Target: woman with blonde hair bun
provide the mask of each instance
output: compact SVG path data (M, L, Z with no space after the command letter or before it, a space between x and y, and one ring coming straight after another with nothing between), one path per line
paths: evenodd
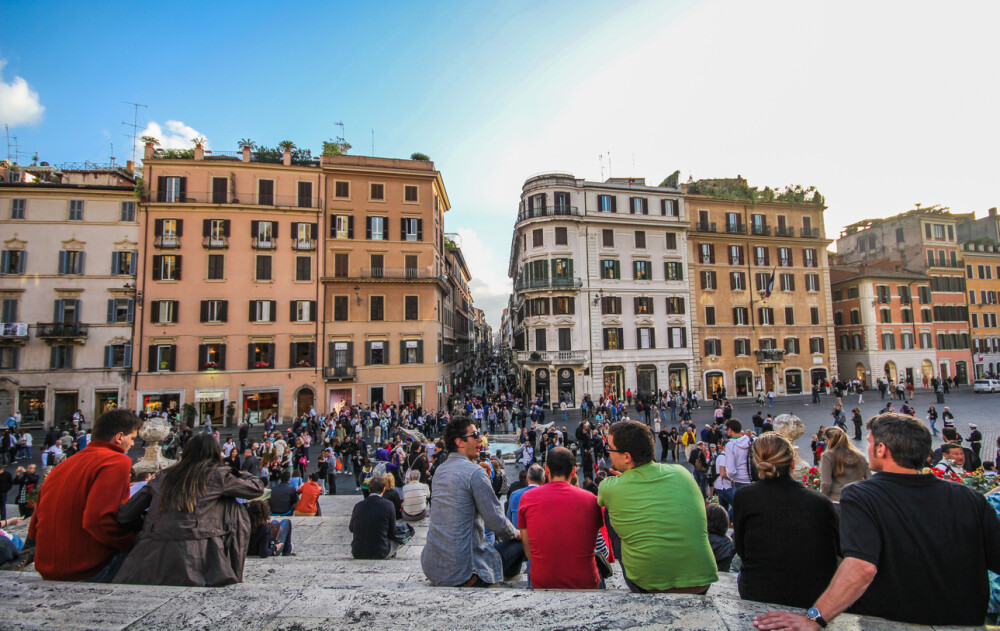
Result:
M846 484L871 478L871 472L865 456L851 444L845 432L839 428L833 427L825 430L825 435L827 446L822 455L820 466L821 492L834 502L839 503L841 491Z
M751 449L760 481L736 490L733 502L733 526L736 552L743 561L738 583L741 599L781 604L792 607L809 608L825 590L836 570L839 556L839 525L834 506L828 497L805 488L791 476L796 458L791 443L781 435L771 432L755 440Z

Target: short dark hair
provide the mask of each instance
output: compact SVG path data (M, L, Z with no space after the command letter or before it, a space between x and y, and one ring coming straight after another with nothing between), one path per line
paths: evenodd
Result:
M284 483L288 483L290 480L290 476L291 478L289 471L285 470L283 470L280 475L280 482Z
M546 455L546 465L548 466L550 475L554 476L571 478L575 468L575 458L572 453L566 447L555 447Z
M316 473L310 473L308 477L309 480L314 482L318 482L319 478L318 474Z
M381 494L385 490L386 484L385 476L380 476L376 475L371 478L368 485L370 493L375 494Z
M95 420L92 431L92 440L108 442L119 433L127 435L139 429L143 422L131 411L119 408L105 412Z
M523 470L518 473L518 479L523 482L526 481L527 475L527 470Z
M708 504L706 508L707 530L707 534L712 535L727 535L730 522L728 512L718 504Z
M919 421L911 416L897 413L885 413L876 416L868 421L868 428L875 444L884 444L889 451L892 459L898 466L908 469L918 470L924 467L932 452L932 439L929 430Z
M611 425L610 434L618 451L630 454L635 466L640 466L652 461L654 456L654 438L652 432L648 426L637 421L620 421Z
M444 428L443 436L445 444L445 448L448 453L452 453L458 450L454 440L463 438L466 433L466 429L471 425L475 425L474 420L466 416L457 416L452 418Z
M725 426L730 430L734 432L738 433L742 432L742 425L740 421L736 419L730 419L725 422Z
M942 445L941 449L943 453L948 453L957 449L958 450L962 451L963 449L961 445L957 443L953 442L949 442Z

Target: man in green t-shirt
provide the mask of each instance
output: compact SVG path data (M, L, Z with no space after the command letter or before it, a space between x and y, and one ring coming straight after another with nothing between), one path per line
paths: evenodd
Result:
M598 503L608 508L615 552L621 563L627 585L634 592L706 593L712 583L718 581L717 566L708 540L704 499L690 473L680 465L654 463L654 436L645 424L633 421L622 421L611 425L608 448L615 477L608 477L599 486Z

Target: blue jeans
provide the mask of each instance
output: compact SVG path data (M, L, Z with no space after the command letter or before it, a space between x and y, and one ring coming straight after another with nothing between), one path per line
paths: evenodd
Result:
M704 498L706 494L707 488L707 476L705 472L695 470L692 472L701 492Z
M722 490L718 489L715 490L716 495L719 499L720 505L728 511L732 504L735 489L731 488Z
M272 520L271 524L279 524L280 530L275 543L282 543L281 556L289 556L292 552L292 544L291 537L292 525L289 519L284 519L279 522L276 520Z
M933 435L937 436L939 432L936 428L936 419L930 419L930 425Z
M505 578L510 578L519 574L521 570L521 566L525 559L523 544L519 541L502 541L494 544L495 549L500 553L503 563L503 574Z
M124 551L117 551L107 564L91 577L80 581L86 583L111 583L124 561L128 553Z

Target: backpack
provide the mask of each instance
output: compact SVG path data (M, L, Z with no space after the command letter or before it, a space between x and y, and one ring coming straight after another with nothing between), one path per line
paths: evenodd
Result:
M748 475L751 482L756 482L760 480L759 475L754 460L753 452L752 448L755 440L754 437L750 437L750 444L747 449L747 463Z
M707 474L707 479L710 486L714 486L715 481L718 479L719 475L717 471L717 466L718 454L712 456L709 462L709 466Z

